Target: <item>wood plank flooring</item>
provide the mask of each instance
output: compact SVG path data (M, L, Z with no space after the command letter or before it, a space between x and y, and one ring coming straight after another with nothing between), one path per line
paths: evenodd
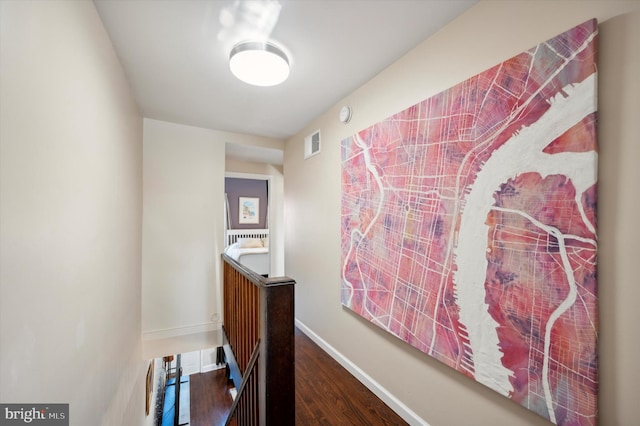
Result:
M296 425L408 425L405 421L394 412L337 362L296 327L295 343L296 381Z
M233 403L224 369L220 369L204 373L190 375L191 386L190 393L190 413L191 417L190 426L213 426L224 425L230 409Z
M295 336L296 412L296 424L301 426L324 425L406 425L408 424L302 332L296 328ZM223 369L191 376L191 426L214 426L223 425L232 402L228 390Z

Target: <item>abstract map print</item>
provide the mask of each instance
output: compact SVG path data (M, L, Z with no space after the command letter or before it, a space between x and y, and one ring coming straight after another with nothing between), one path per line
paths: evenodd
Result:
M364 130L342 141L342 277L341 300L345 306L429 355L559 425L597 425L597 380L596 195L597 171L596 121L596 57L597 23L593 19Z

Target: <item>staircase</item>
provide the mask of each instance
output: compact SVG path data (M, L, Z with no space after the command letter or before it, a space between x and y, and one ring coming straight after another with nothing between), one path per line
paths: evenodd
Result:
M162 420L161 426L175 426L176 392L176 379L175 377L168 380L165 390ZM182 376L180 379L180 389L178 393L179 402L178 407L178 421L177 425L181 426L190 424L190 381L189 376Z

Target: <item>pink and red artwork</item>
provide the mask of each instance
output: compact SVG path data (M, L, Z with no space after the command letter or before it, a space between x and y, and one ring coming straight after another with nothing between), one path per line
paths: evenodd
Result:
M596 119L596 58L597 22L588 21L342 141L342 304L429 355L559 425L597 425L597 377L596 196L597 170Z

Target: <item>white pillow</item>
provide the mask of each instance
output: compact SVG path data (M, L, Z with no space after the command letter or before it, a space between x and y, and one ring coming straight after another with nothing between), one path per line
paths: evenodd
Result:
M263 247L262 240L258 238L241 238L237 240L238 246L236 247L241 248L261 248Z

